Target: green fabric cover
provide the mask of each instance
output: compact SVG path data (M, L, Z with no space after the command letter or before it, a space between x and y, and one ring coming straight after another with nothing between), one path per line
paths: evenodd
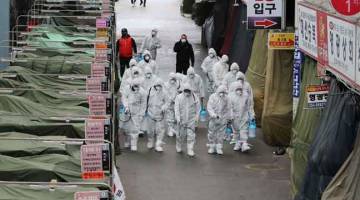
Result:
M289 152L291 160L291 191L293 198L298 193L301 188L302 183L306 168L308 160L308 152L311 144L314 138L315 129L319 122L319 118L321 113L321 109L305 109L307 106L307 96L306 87L309 85L317 85L321 83L321 80L317 76L317 62L309 57L305 57L305 61L302 69L301 92L299 101L298 110L293 123L291 143L291 148L289 148Z
M65 136L71 138L85 138L85 127L84 122L78 122L64 123L63 121L53 120L43 117L16 116L12 116L11 113L4 113L0 115L0 132L12 132L12 131L30 134L40 136Z
M10 184L8 185L0 185L0 200L74 200L74 196L76 192L89 191L98 191L99 189L94 186L79 186L57 187L53 190L51 190L47 187L42 186L16 185Z
M292 110L293 104L292 97L292 93L293 55L293 51L281 50L268 50L268 57L266 69L265 92L264 105L261 123L265 142L270 145L277 146L288 146L290 142L292 122Z
M336 175L326 189L322 196L322 200L358 200L360 196L360 189L359 191L360 183L360 167L359 169L360 163L360 128L357 135L357 140L355 144L355 148L347 160L339 170Z
M14 113L14 115L39 116L49 116L54 117L61 116L59 117L66 116L84 116L89 114L88 109L83 107L77 106L48 106L33 102L25 98L11 95L0 95L0 114L2 111Z
M0 154L12 157L34 156L37 155L58 154L65 155L77 155L79 150L75 145L70 145L64 144L60 142L44 141L36 140L37 139L56 139L60 140L62 139L66 139L66 137L60 136L46 136L40 137L28 134L21 133L15 132L8 132L4 133L0 133ZM8 140L13 138L24 139L35 139L33 140Z
M253 44L251 57L250 59L249 66L247 70L246 75L247 80L250 84L252 86L254 98L254 108L256 116L257 125L261 125L261 121L264 103L265 83L266 72L267 56L268 49L266 44L268 37L268 31L264 30L257 30L255 36Z
M10 74L15 74L17 75L14 80L18 81L20 83L29 83L35 86L38 86L35 88L42 88L58 90L86 90L86 80L84 79L73 79L75 80L68 79L64 79L60 78L57 76L49 76L39 75L39 73L32 70L17 66L12 66L7 69L0 72Z

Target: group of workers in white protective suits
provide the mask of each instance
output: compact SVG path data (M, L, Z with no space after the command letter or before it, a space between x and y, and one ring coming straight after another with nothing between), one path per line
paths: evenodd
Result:
M196 135L195 131L199 123L200 111L205 108L205 90L202 78L195 71L191 66L187 71L187 75L176 73L170 73L167 80L165 82L158 77L158 71L157 66L150 52L145 51L143 55L143 60L138 63L134 59L130 61L130 68L125 71L120 89L121 98L120 123L120 131L124 133L125 137L124 147L129 148L133 151L137 151L138 147L138 139L140 134L146 134L148 139L147 148L160 152L164 151L163 147L165 134L171 137L176 136L176 151L179 153L186 149L189 156L195 156L194 148ZM240 71L237 63L231 64L229 72L228 57L225 55L219 58L215 50L210 48L209 54L202 63L201 68L206 75L208 90L209 94L211 94L207 103L207 109L209 118L208 131L208 153L222 155L226 127L232 127L233 131L231 144L234 144L234 150L245 152L250 150L248 139L249 122L255 119L253 107L253 96L251 86L246 80L244 74Z

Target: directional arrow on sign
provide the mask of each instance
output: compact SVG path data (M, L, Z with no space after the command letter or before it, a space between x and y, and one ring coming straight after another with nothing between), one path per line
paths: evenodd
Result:
M277 24L277 23L273 21L268 19L263 19L265 20L258 21L254 21L255 23L255 27L261 27L268 28Z

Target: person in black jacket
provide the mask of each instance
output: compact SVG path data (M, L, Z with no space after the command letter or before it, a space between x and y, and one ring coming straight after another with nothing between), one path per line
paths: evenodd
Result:
M188 42L186 33L185 35L184 33L181 37L180 41L177 42L174 47L174 52L178 53L177 54L176 61L176 72L178 73L187 74L187 70L190 66L194 66L195 60L194 51L192 45Z

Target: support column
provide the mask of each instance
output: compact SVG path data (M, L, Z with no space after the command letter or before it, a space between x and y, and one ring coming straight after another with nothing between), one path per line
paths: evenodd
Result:
M10 25L10 0L0 0L0 28L1 26L0 33L0 43L1 41L0 48L0 58L8 58L9 56L9 48L5 48L4 46L9 46L9 43L3 42L5 40L9 40L10 32L9 33ZM0 68L2 68L8 66L8 63L0 62Z

